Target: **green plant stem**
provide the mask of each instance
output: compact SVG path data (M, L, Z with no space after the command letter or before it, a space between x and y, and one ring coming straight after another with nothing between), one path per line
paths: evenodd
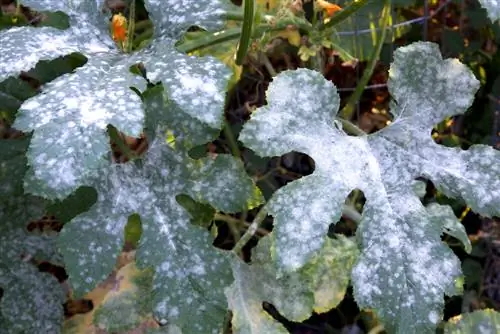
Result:
M121 137L118 131L114 126L110 125L108 125L107 130L108 130L108 134L112 142L114 142L119 148L124 155L130 160L134 160L137 156L126 144Z
M342 123L343 130L349 134L357 136L363 136L367 134L361 129L357 126L351 122L345 119L338 117L335 119Z
M265 52L260 52L260 59L262 63L267 70L269 74L273 77L274 77L278 74L277 73L269 58Z
M132 52L133 43L135 28L136 5L136 1L132 0L130 5L129 12L128 24L127 37L126 52L128 53Z
M241 33L241 28L231 28L210 34L196 40L184 42L177 46L177 51L188 53L207 47L223 43L231 40L238 39ZM312 30L312 26L306 21L295 19L291 20L287 19L274 24L262 24L255 27L252 34L252 38L258 37L267 32L278 31L285 30L289 25L295 26L301 29L309 31Z
M177 50L181 52L188 53L211 46L223 43L227 41L233 40L238 38L241 32L241 28L230 28L228 29L219 31L195 40L184 42L177 46Z
M232 225L247 228L252 224L248 222L247 221L232 217L232 216L220 213L216 213L214 217L214 220L222 221L227 223L228 225ZM263 236L269 233L270 232L262 228L258 228L256 232L256 234Z
M135 46L139 46L142 42L151 38L152 38L154 31L153 33L153 29L147 29L140 34L135 37L134 42Z
M228 11L222 15L225 20L236 21L243 21L244 19L244 13L241 11Z
M358 226L362 218L362 216L353 206L347 205L343 205L342 210L342 215L346 217L355 222Z
M386 37L390 18L391 18L391 0L385 0L384 3L385 3L382 16L382 20L381 33L374 49L373 50L366 68L363 73L363 75L355 90L349 98L347 103L344 107L340 112L340 116L345 119L351 119L353 113L356 105L365 89L372 75L376 65Z
M328 28L332 27L347 19L348 18L356 12L364 7L369 1L370 0L357 0L359 1L354 1L348 6L337 12L328 22L324 24L319 26L319 30L324 30Z
M229 123L226 120L225 122L223 131L225 136L228 141L229 146L233 155L236 157L240 158L241 156L241 152L238 146L238 144L230 127Z
M244 12L244 17L241 30L240 38L236 54L236 58L235 63L238 65L242 65L243 61L247 54L248 49L251 41L253 24L254 22L255 8L255 4L254 0L243 0Z
M234 253L238 254L240 253L242 249L247 243L254 235L258 229L261 224L267 216L267 210L265 205L261 207L261 208L250 225L247 230L234 246L232 250Z
M153 29L153 25L151 21L148 19L146 20L142 20L135 23L135 31L147 30L148 29Z

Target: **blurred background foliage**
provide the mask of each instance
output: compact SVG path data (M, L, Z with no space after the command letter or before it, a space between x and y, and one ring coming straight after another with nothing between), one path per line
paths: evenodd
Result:
M307 67L319 70L338 87L344 107L355 90L361 92L349 120L369 134L390 124L389 95L386 85L388 68L397 47L423 40L439 43L444 57L456 57L471 68L482 85L470 110L464 115L449 118L436 125L432 135L438 144L466 149L473 144L488 144L500 149L500 24L491 22L477 0L393 0L390 11L389 28L380 52L373 60L373 49L380 38L382 1L374 0L356 14L330 30L322 32L308 32L289 25L281 31L267 32L252 39L248 55L241 66L235 64L237 38L189 52L194 56L216 56L234 70L225 110L226 126L216 141L193 150L193 157L209 154L232 153L236 144L248 172L255 179L267 199L282 185L314 172L314 161L306 155L294 152L273 159L260 158L234 141L242 126L254 109L265 104L265 91L273 77L283 70ZM65 305L67 321L66 330L90 325L97 332L126 332L134 327L139 334L157 326L143 300L130 301L132 296L143 294L149 288L152 273L135 269L132 258L141 233L138 217L132 217L125 232L127 241L123 255L113 275L82 300L69 299ZM434 203L449 204L466 229L473 246L472 254L466 254L457 240L450 237L444 239L461 259L465 278L465 290L463 296L446 299L445 320L463 313L486 308L500 309L500 218L489 219L476 215L460 201L447 198L436 190L428 180L423 180L425 187L421 197L424 204ZM87 59L76 53L48 62L42 61L34 69L0 83L0 138L16 138L24 135L10 127L22 102L38 93L43 84L84 64ZM291 323L279 315L272 305L266 303L263 307L293 333L357 333L378 332L380 325L370 312L360 311L349 291L338 307L326 313L314 315L302 324ZM62 13L33 12L11 0L0 0L0 30L19 25L51 26L61 29L68 27L68 17ZM198 212L203 215L203 221L213 220L208 229L217 236L216 246L228 249L232 247L237 234L242 232L255 212L236 214L232 220L184 198L183 202L190 212ZM95 203L95 191L82 187L78 193L64 201L50 206L46 216L30 224L31 228L60 230L63 224ZM328 19L326 12L314 9L311 2L305 2L297 14L297 0L256 0L261 21L267 15L285 19L291 12L311 21ZM142 0L137 0L133 50L145 47L154 33ZM106 324L102 313L115 311L108 306L122 301L121 307L136 307L127 330ZM213 35L197 27L188 31L179 43L179 49ZM343 218L330 232L353 236L357 225L347 217ZM106 0L110 12L127 14L129 2L124 0ZM62 282L67 278L64 269L47 263L41 263L38 269L50 272ZM122 138L131 149L143 152L147 145L144 138ZM346 201L362 211L364 201L362 192L354 191ZM366 85L358 85L372 60L374 67ZM273 228L269 218L257 233L258 237L265 235ZM112 287L118 276L126 280L122 290L113 291ZM126 161L114 142L114 161ZM236 20L227 20L226 29L237 28L242 24ZM343 7L352 0L329 1ZM255 240L245 248L246 252L255 244ZM242 0L232 0L238 6Z

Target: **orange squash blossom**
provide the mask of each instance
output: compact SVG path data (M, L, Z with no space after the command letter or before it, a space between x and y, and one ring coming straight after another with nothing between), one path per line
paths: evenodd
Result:
M126 41L127 37L127 19L121 14L115 14L112 18L111 24L112 36L113 40L116 42L124 43Z
M339 6L335 4L329 3L328 1L324 0L317 0L317 4L324 10L325 10L327 14L329 17L333 16L335 12L342 10L343 9Z

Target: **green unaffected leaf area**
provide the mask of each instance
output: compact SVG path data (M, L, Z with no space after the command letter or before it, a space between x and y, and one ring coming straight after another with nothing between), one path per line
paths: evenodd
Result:
M231 73L220 61L209 57L201 58L191 57L176 51L174 44L181 33L190 26L199 25L209 28L223 27L222 14L231 6L226 0L202 2L192 0L181 3L146 0L145 4L151 16L155 30L155 36L148 47L133 53L125 54L117 47L110 36L108 22L101 7L102 2L65 0L51 1L23 1L36 10L63 11L69 16L70 27L64 30L48 27L17 27L0 31L0 81L29 70L42 60L51 60L75 52L87 57L87 63L73 72L59 77L42 87L42 93L25 101L20 108L13 127L26 132L35 131L28 154L28 159L31 169L26 177L26 190L30 193L48 198L62 199L82 185L87 185L108 163L109 143L106 128L109 123L128 136L139 136L145 124L145 107L141 99L130 87L143 91L146 87L147 80L130 72L130 67L139 63L144 65L149 80L154 83L162 82L165 87L163 98L175 106L179 123L193 120L214 131L222 127L225 90ZM155 117L161 124L172 120Z
M440 239L444 223L437 223L422 204L413 189L414 180L419 177L430 179L436 187L450 197L462 197L474 211L486 215L498 215L500 211L500 152L483 145L476 145L465 151L438 145L431 138L432 127L447 117L465 112L480 85L471 72L457 60L443 60L436 44L420 42L396 50L390 72L389 89L394 100L391 107L394 119L391 125L374 134L357 137L348 136L334 120L339 104L339 97L334 86L318 73L305 69L283 72L274 79L267 92L268 105L257 109L242 130L239 140L261 156L277 156L293 151L306 153L315 160L315 172L280 188L268 202L268 212L276 218L273 233L273 257L280 276L300 270L323 247L329 224L338 221L345 198L354 189L361 189L367 199L357 233L362 252L352 272L355 297L361 308L372 308L383 321L388 332L409 333L432 333L442 317L443 294L453 295L459 292L454 282L461 278L460 261Z
M48 261L55 264L61 264L62 260L56 249L55 237L49 235L30 233L25 229L31 220L39 218L43 215L46 203L42 199L28 195L23 195L22 184L23 173L26 169L26 161L25 154L29 141L29 137L17 140L0 140L0 219L1 232L0 237L0 289L4 290L0 301L0 326L2 333L24 333L57 332L63 320L63 303L65 299L65 295L61 286L55 278L49 274L39 272L35 264L40 261Z
M219 155L215 160L211 158L192 160L185 151L174 151L162 138L152 143L145 160L110 166L102 171L92 184L98 194L97 202L89 211L74 218L61 232L59 243L75 294L80 296L89 291L108 276L113 268L124 241L124 229L131 214L139 214L142 225L142 233L136 258L140 268L149 267L154 268L153 294L154 316L162 323L174 323L188 333L216 333L223 322L226 309L226 303L223 289L231 283L232 276L227 254L212 247L208 231L190 223L191 216L176 200L177 195L185 194L201 203L205 203L225 212L236 212L245 209L249 200L255 196L255 186L246 174L242 165L231 156Z
M500 332L500 313L492 309L487 309L485 310L481 310L455 317L451 319L445 324L444 333L447 334L455 334L478 333L496 333Z
M310 317L313 311L318 313L325 312L337 306L343 298L349 282L351 269L358 255L356 243L340 235L335 239L326 238L322 249L300 270L277 278L276 266L271 257L272 236L270 235L261 239L252 254L252 262L249 266L238 258L232 258L232 268L235 281L226 291L229 306L233 313L232 325L235 333L289 333L284 327L263 310L262 303L268 302L274 305L281 314L290 320L300 322Z

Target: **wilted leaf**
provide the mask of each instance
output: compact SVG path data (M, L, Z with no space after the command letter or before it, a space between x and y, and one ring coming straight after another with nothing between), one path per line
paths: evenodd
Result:
M300 270L277 279L276 267L271 258L271 236L266 236L260 240L252 255L252 264L248 265L236 258L232 260L232 265L235 282L226 291L230 308L233 312L233 328L236 333L287 333L283 326L262 309L262 302L268 302L274 305L281 314L289 320L299 322L309 318L313 312L323 313L338 305L342 300L348 286L351 270L358 254L357 246L354 242L338 234L335 239L326 238L324 246L316 256Z

